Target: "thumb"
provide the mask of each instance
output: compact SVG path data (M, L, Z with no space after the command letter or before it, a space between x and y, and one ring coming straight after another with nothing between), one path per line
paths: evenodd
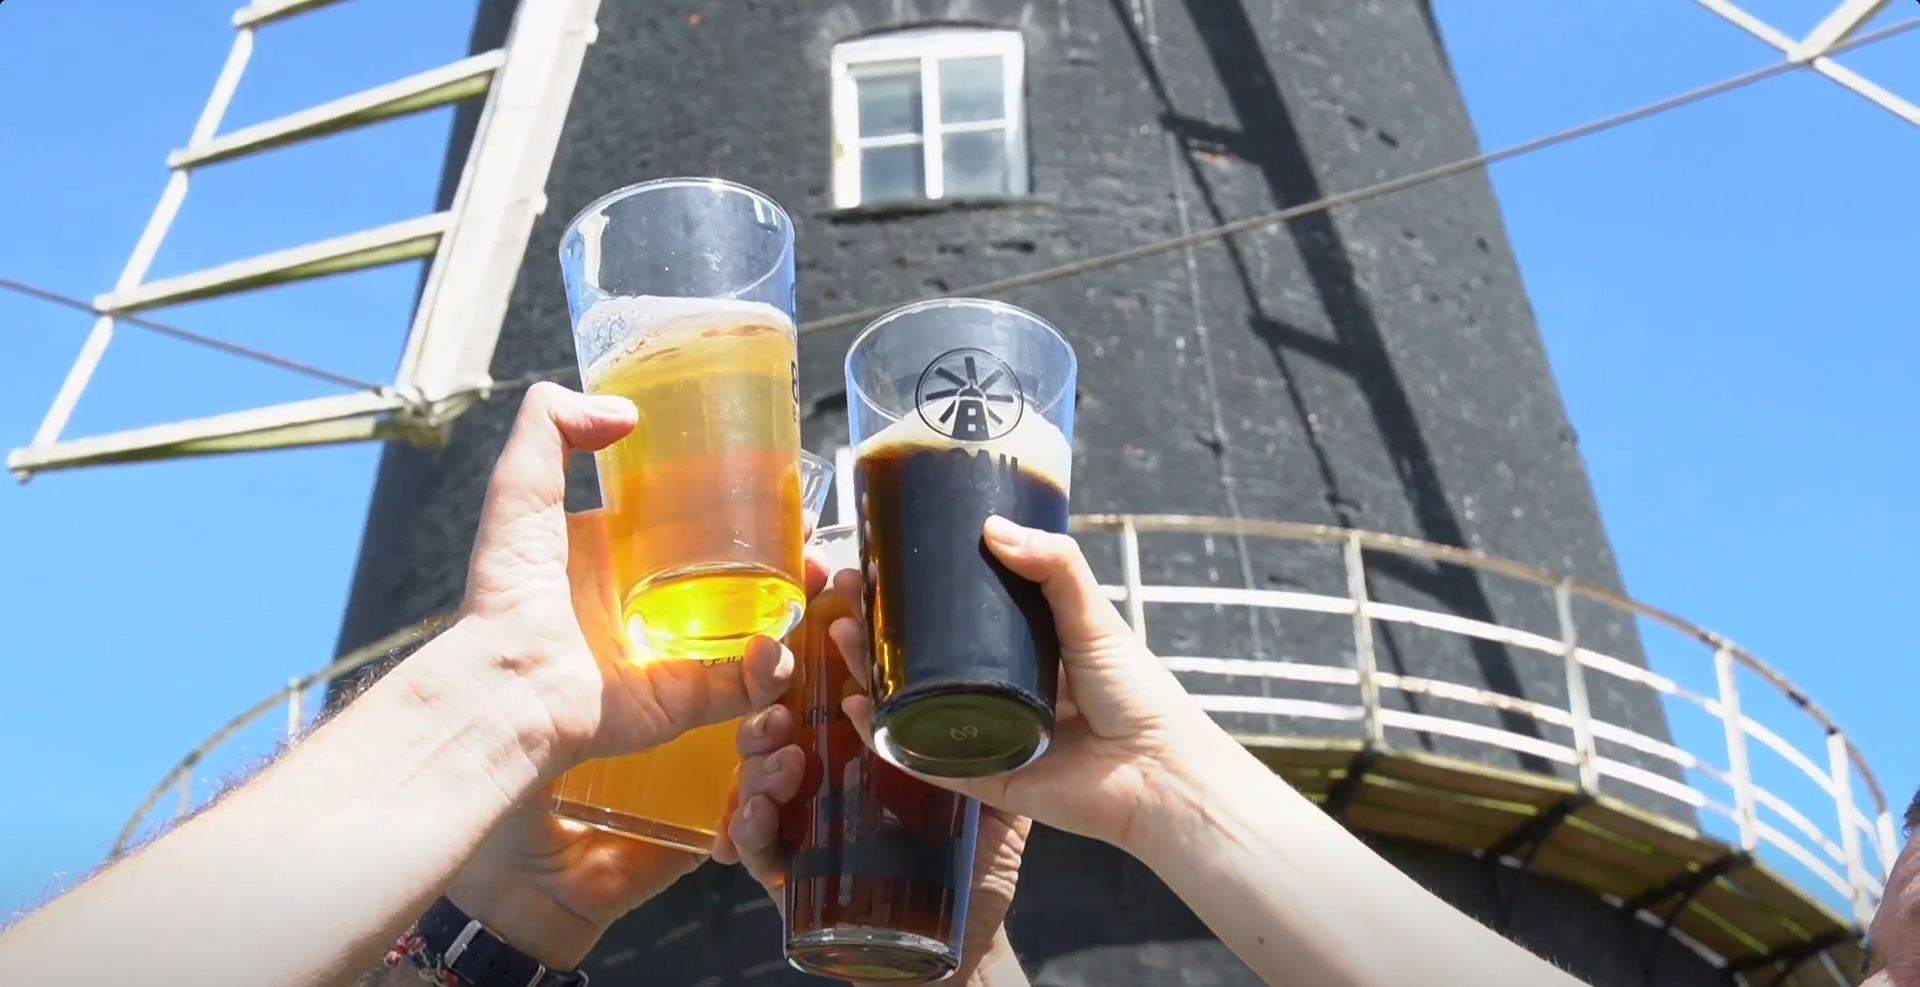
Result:
M511 516L559 507L564 503L566 461L572 451L597 451L628 435L636 426L639 414L631 401L615 396L589 396L546 381L530 387L490 479L484 511L494 521L502 511Z
M590 397L544 381L529 388L489 481L469 565L467 607L482 606L485 599L503 591L511 594L528 588L524 567L560 567L562 577L568 557L569 524L564 516L567 459L573 450L598 451L632 431L638 419L634 404L618 397Z
M1051 609L1063 652L1089 650L1114 637L1134 633L1103 593L1077 541L1068 535L1028 528L996 515L988 518L983 529L984 539L996 558L1017 575L1038 584Z

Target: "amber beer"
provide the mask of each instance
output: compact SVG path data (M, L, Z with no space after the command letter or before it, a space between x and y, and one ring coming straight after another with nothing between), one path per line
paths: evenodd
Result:
M612 352L588 369L585 383L590 392L628 397L640 411L636 431L597 455L617 592L629 636L645 651L670 657L722 660L736 657L752 635L783 636L796 622L803 606L800 489L794 465L800 443L795 384L796 334L792 321L781 310L762 303L706 299L620 298L590 308L581 322L624 321L632 334L630 347Z
M673 178L623 188L596 199L567 223L558 254L582 381L589 392L627 397L638 408L639 423L629 436L596 454L615 599L636 661L735 661L753 636L783 637L803 612L803 520L797 397L793 227L789 216L765 194L711 178ZM708 850L722 813L735 763L731 724L715 724L643 753L584 765L559 780L554 809L563 815L690 851Z
M677 849L703 853L710 849L730 797L734 772L740 762L734 740L738 719L691 730L657 748L628 755L586 762L563 774L556 785L552 810L562 816ZM832 464L823 458L803 453L796 465L789 465L796 487L804 534L810 533L831 488Z
M802 972L854 982L928 982L947 975L960 964L977 836L979 803L908 776L866 748L845 714L841 701L862 691L826 631L834 620L854 613L844 598L830 588L815 598L788 643L796 659L795 678L781 702L793 713L807 768L798 796L783 808L779 826L789 854L785 886L786 956ZM818 540L846 548L845 568L853 567L851 527L822 531Z
M562 816L663 845L692 852L709 852L729 796L734 770L740 761L735 744L737 719L689 731L667 745L636 754L589 761L567 772L556 785L553 811Z

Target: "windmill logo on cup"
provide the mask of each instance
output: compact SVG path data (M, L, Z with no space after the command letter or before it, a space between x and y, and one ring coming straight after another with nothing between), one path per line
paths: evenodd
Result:
M1024 394L1012 369L1001 359L983 349L969 347L950 350L935 358L920 376L915 393L916 408L924 423L937 433L960 442L987 442L1008 434L1018 425L1025 408Z

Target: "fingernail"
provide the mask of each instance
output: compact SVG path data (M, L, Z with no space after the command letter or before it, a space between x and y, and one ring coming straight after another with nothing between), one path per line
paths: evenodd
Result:
M780 761L780 753L776 752L768 756L763 763L763 771L767 774L778 774L781 768Z
M756 652L769 652L775 655L776 665L786 658L781 653L783 647L780 641L763 635L757 635L750 639L748 650Z
M749 801L742 807L740 815L742 821L752 821L754 814L753 802Z
M617 395L589 395L588 400L589 410L599 415L614 416L630 415L636 413L637 407L630 399Z
M985 521L984 532L986 537L1007 547L1020 547L1025 541L1029 530L999 515L992 515Z

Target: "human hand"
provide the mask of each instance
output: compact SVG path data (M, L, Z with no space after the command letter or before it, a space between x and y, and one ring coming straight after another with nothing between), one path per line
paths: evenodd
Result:
M1160 660L1146 646L1104 596L1078 544L1071 536L1027 528L994 516L983 526L985 544L1010 571L1039 585L1051 609L1061 648L1061 673L1054 734L1049 752L1033 764L1013 772L983 779L924 779L1017 815L1132 850L1137 822L1157 810L1169 787L1162 783L1168 765L1198 737L1220 732ZM851 666L863 675L868 661L864 621L857 617L838 619L829 632ZM872 701L863 695L847 698L844 708L870 746ZM835 591L864 601L860 572L843 571L835 575Z
M550 787L509 815L484 843L446 892L454 904L520 951L554 969L573 970L615 921L699 866L702 857L621 836L554 815L550 810ZM614 668L625 660L627 647L612 589L609 548L600 510L566 515L567 573L571 603L585 644L603 668Z
M553 969L573 969L614 922L698 867L703 856L645 843L559 817L549 811L550 801L546 793L515 810L482 846L447 892L454 904L521 951ZM585 641L604 668L626 666L626 641L613 595L609 548L600 510L567 514L567 571L574 612ZM828 579L823 560L809 553L805 573L807 596L817 595Z
M547 722L545 750L529 751L546 781L582 760L640 750L670 740L686 730L739 716L778 697L791 670L791 657L776 641L755 637L739 662L712 664L676 661L637 663L631 660L613 596L608 543L596 511L570 517L564 512L565 466L572 451L597 451L630 433L638 417L631 402L616 397L584 395L550 383L530 387L489 483L456 630L482 642L513 688L528 691Z
M791 850L780 838L780 812L799 795L806 772L806 754L793 743L796 731L793 713L784 706L775 704L743 720L737 739L743 761L727 826L714 851L717 862L742 864L784 912L786 859ZM961 945L962 963L947 982L962 985L974 981L976 972L1004 962L1018 969L1002 927L1015 891L1031 820L983 805L980 812L970 900Z
M555 816L544 796L513 811L473 857L447 890L449 900L506 942L551 969L574 970L614 922L698 867L703 856L650 844Z

